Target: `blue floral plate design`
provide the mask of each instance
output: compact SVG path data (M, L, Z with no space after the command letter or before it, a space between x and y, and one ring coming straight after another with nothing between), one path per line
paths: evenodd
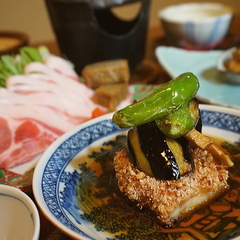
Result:
M74 239L118 240L137 239L145 240L164 239L232 239L240 235L240 220L239 216L240 206L240 110L210 105L200 105L203 124L203 133L233 142L233 146L225 145L227 150L231 152L235 166L230 171L230 189L222 198L217 200L210 205L176 224L173 228L160 228L151 216L145 213L136 212L135 208L126 203L118 194L114 180L114 173L112 163L113 153L125 144L127 130L119 129L111 120L112 114L108 114L85 123L67 133L54 142L44 153L36 166L33 179L33 192L36 200L42 212L56 227Z

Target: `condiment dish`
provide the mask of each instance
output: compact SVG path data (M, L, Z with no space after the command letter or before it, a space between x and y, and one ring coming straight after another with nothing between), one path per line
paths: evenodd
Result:
M9 31L1 31L0 34L0 56L7 54L13 54L18 53L19 49L24 46L27 46L29 42L29 36L25 33L21 32Z
M5 239L18 240L22 239L27 240L37 240L39 237L40 227L40 223L39 214L37 208L33 202L30 197L20 190L14 187L0 184L0 203L1 201L0 208L0 239Z
M219 72L220 77L222 80L223 81L227 83L232 84L240 85L240 72L235 71L228 69L227 65L226 64L232 57L233 53L237 50L237 47L233 47L223 52L222 52L219 57L217 61L217 68ZM240 60L239 62L239 67L240 65Z

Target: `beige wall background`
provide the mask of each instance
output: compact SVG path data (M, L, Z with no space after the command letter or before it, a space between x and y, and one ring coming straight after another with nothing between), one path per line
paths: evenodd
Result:
M0 0L0 30L16 31L20 31L24 32L28 34L30 39L30 43L37 43L43 41L55 40L55 36L53 31L51 25L47 10L45 4L44 0L4 0ZM149 22L149 26L159 26L158 11L163 8L170 5L184 3L193 1L187 0L183 1L179 0L152 0ZM139 8L139 4L135 3L120 9L120 8L116 10L120 16L128 18L132 16ZM240 13L240 0L212 0L209 2L217 2L225 4L231 6L236 14ZM203 0L200 2L208 2L210 1Z

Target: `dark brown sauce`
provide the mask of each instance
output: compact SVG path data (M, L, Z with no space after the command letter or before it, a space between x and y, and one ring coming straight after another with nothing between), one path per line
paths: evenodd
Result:
M233 146L234 144L233 142L226 140L223 138L218 137L210 135L205 134L209 137L213 139L216 146L218 147L226 154L231 158L232 158L232 156L227 149L222 146L224 142L228 144L229 146Z
M91 202L95 204L92 209L96 208L96 204L98 208L109 205L109 198L117 205L121 205L121 209L125 209L123 210L127 213L124 213L130 215L134 218L141 219L141 221L151 223L152 228L159 230L169 228L176 226L169 226L163 225L157 218L155 213L149 209L145 208L139 209L136 204L136 203L131 201L123 194L119 190L113 164L113 152L115 152L114 146L110 151L105 153L107 155L101 157L106 159L106 163L108 164L108 173L105 177L101 166L98 161L93 161L89 167L95 171L97 176L99 176L102 174L103 177L95 178L96 183L86 187L90 189L86 189L93 193L92 194L87 201L88 203ZM108 183L104 187L108 193L106 197L99 202L99 198L95 198L93 192L99 192L99 188L94 188L93 186L103 185L103 183ZM214 137L215 144L225 152L225 153L231 155L225 150L227 149L222 148L222 142L228 142L231 146L232 143L223 139ZM90 207L83 207L84 204L80 203L83 210L87 214L91 214ZM121 221L120 216L124 215L123 214L122 210L115 216L119 216L119 221ZM101 182L103 178L105 182ZM119 152L119 145L118 150ZM178 224L178 222L175 223Z
M124 202L124 204L132 209L132 213L140 218L145 218L147 217L153 221L156 225L158 229L167 228L171 227L172 226L166 225L159 221L155 212L150 209L146 207L141 208L137 207L137 202L134 202L130 200L119 190L117 180L115 176L115 172L114 172L110 182L110 186L111 188L115 194L115 196L119 201Z

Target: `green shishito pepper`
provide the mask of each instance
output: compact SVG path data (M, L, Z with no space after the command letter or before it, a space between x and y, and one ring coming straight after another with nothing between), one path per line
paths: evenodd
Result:
M192 117L189 112L189 107L187 106L183 106L178 109L172 113L162 118L155 120L156 124L163 134L169 137L174 138L178 138L183 136L190 130L194 127L195 123L194 119Z
M171 138L179 138L183 136L193 128L196 124L200 116L199 108L198 105L198 101L194 98L186 105L181 107L170 114L162 118L158 119L155 120L156 124L162 133L167 136Z
M124 108L114 113L112 120L117 126L121 128L137 126L159 119L164 117L183 106L186 106L196 94L199 87L199 83L197 78L193 73L188 72L180 75L167 83L162 85L147 97Z

